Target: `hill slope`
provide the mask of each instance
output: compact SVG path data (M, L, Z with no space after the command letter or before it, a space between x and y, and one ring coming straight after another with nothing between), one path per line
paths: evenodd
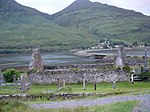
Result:
M60 26L54 23L50 20L47 18L51 17L47 14L40 12L36 10L19 4L13 0L0 0L0 49L29 49L35 46L40 46L42 49L47 50L57 50L70 49L82 47L85 47L89 45L93 44L97 41L96 40L94 36L87 33L87 32L68 29Z
M63 10L55 14L51 15L50 19L59 25L66 27L72 27L78 29L82 29L86 30L93 35L94 35L101 38L108 38L124 40L131 42L137 40L141 42L150 42L150 17L146 16L141 13L130 10L126 10L121 8L119 8L105 4L103 4L95 2L91 2L88 0L77 0L69 6Z

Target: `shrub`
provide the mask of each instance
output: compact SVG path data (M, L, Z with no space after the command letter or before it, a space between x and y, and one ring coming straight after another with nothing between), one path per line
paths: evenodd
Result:
M131 70L131 68L127 65L125 65L122 69L127 72L129 73Z
M146 80L150 79L150 72L144 72L140 74L140 78L141 78L146 81Z
M14 69L8 69L10 70L5 70L4 74L3 74L5 78L6 82L13 82L13 76L16 75L16 79L20 77L18 70Z

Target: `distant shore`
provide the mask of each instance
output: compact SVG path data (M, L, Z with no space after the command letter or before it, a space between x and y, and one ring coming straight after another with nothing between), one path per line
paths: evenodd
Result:
M82 57L91 57L96 54L98 53L96 52L103 52L116 51L118 50L118 48L115 48L111 49L100 49L86 50L81 50L74 52L74 56L75 55ZM132 48L125 48L126 51L134 51L143 50L144 52L145 48L143 47L136 47ZM146 47L147 50L150 50L150 47Z

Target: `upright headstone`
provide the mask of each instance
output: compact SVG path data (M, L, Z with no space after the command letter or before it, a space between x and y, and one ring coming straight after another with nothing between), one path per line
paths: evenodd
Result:
M112 87L114 89L116 89L116 83L114 79Z
M40 52L38 48L37 48L33 50L31 59L29 67L29 70L35 69L39 71L42 71L44 68L44 64L43 64Z
M0 74L0 84L1 86L4 82L4 79L3 74Z
M16 75L14 73L13 78L13 84L16 85L17 84Z
M63 87L65 87L65 80L63 80Z
M1 72L1 68L0 71L0 85L4 83L4 78L2 73Z
M117 67L123 66L127 63L126 54L124 48L124 46L119 46L118 51L118 52L115 63Z
M149 71L147 58L147 49L145 47L145 52L144 61L144 65L143 70L140 71L142 72L148 72Z
M96 90L96 80L94 83L94 90Z
M145 47L145 51L144 62L144 67L147 68L147 49Z
M83 90L85 90L85 78L83 78Z
M25 76L22 75L21 78L21 86L20 90L21 92L25 92L26 90L26 80Z
M57 78L57 84L58 90L61 86L61 83L60 78Z
M134 76L135 70L134 67L131 73L131 83L134 84Z

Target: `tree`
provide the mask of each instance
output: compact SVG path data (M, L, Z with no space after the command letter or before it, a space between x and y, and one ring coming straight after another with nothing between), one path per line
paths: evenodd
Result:
M9 83L13 82L13 78L15 74L16 78L16 79L20 77L18 70L14 69L7 69L9 70L5 70L4 74L3 74L5 78L6 82L11 82Z

